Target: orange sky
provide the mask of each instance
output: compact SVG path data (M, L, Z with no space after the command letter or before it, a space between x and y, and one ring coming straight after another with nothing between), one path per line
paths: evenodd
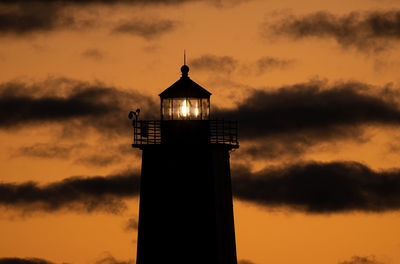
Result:
M158 103L158 94L178 79L185 49L191 78L211 92L211 107L233 108L257 90L267 92L300 83L320 82L329 88L339 83L358 82L370 85L372 94L381 92L384 86L399 92L400 36L383 38L384 51L361 48L355 44L343 45L331 34L298 38L286 34L274 34L270 27L291 16L300 17L324 10L338 17L354 13L400 11L399 1L382 0L312 1L209 0L167 4L141 4L123 3L105 5L95 4L77 4L58 7L64 15L73 16L78 23L74 26L55 26L50 29L31 29L24 33L17 33L0 28L0 91L12 81L38 87L26 95L39 98L45 94L62 96L71 92L69 85L56 83L60 79L110 87L123 91L151 97ZM376 212L355 211L311 214L289 208L263 206L235 199L234 206L238 260L258 264L317 264L400 263L400 232L398 225L400 218L398 211ZM0 183L22 183L33 181L42 185L76 176L105 176L129 170L140 170L140 151L130 149L131 131L129 126L116 136L105 135L95 129L81 126L79 133L69 136L60 121L5 127L0 125ZM124 200L129 207L118 215L101 211L89 213L64 208L53 212L29 212L25 214L18 208L0 206L0 257L40 258L57 263L94 263L110 255L121 261L135 260L137 231L124 228L129 218L138 218L138 199L131 198ZM272 165L283 166L299 162L357 161L377 171L398 169L399 126L395 125L362 124L364 141L349 137L317 142L299 155L285 154L277 158L245 156L246 148L259 141L241 137L241 148L231 154L232 165L248 164L253 172ZM143 25L156 24L156 28L111 33L117 26L130 21ZM39 145L45 153L49 146L65 147L69 152L43 155L29 153L26 148ZM257 61L265 56L284 63L260 70ZM212 67L198 63L201 57L220 59L224 56L230 60ZM122 115L145 104L141 100L133 102ZM10 6L0 1L0 19ZM356 262L354 256L367 257L371 262ZM173 24L165 29L166 20ZM43 11L45 17L50 15Z

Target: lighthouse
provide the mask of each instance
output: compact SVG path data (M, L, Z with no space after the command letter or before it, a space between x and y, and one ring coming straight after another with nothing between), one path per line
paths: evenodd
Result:
M142 149L142 158L137 249L137 264L177 263L182 264L237 264L230 166L230 152L239 147L236 121L210 118L210 99L211 93L189 78L189 68L186 64L181 67L181 78L160 94L160 120L139 120L138 112L131 112L130 117L133 121L133 140L132 147Z

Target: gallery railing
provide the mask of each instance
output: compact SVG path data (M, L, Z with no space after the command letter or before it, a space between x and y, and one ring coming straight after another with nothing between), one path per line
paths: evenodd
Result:
M209 144L224 145L228 145L232 148L239 148L238 135L238 122L229 120L217 119L206 121L199 121L202 122L209 122L208 141ZM162 122L170 122L172 121L150 120L133 120L133 139L132 146L139 148L146 145L152 145L165 144L162 138Z

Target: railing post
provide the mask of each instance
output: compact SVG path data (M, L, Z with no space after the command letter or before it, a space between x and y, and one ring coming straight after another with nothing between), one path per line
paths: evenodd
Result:
M134 120L132 121L133 127L133 143L131 144L135 144L136 142L135 143L136 139L135 141L136 131L136 121Z
M222 119L222 141L224 145L225 143L225 121L226 120Z
M236 119L235 124L235 143L238 144L238 122Z

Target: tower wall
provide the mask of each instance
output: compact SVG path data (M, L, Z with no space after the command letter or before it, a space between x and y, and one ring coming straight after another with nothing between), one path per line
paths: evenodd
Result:
M184 263L237 264L234 227L229 156L229 150L222 145L161 145L146 146L143 150L139 218L137 258L137 264L174 263Z

